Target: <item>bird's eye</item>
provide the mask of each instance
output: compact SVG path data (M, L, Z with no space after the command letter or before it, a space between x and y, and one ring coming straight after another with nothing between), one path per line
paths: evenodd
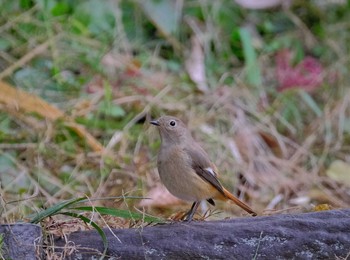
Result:
M169 126L175 126L176 125L176 121L175 120L171 120L169 124L171 125Z

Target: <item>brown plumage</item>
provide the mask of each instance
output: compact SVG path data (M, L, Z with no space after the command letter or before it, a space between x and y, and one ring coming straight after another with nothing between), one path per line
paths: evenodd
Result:
M161 180L168 190L175 196L183 200L194 202L191 209L186 216L186 220L191 220L201 200L206 200L214 206L213 199L230 200L249 213L255 216L256 214L249 206L237 198L222 186L217 177L217 171L215 166L210 160L208 155L205 151L199 144L195 142L185 124L177 118L169 116L163 116L156 120L149 122L157 126L161 137L161 147L158 156L158 169Z

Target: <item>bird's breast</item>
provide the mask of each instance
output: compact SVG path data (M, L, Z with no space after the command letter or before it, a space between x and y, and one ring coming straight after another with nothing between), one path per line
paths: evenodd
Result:
M158 169L161 181L172 194L177 197L183 200L190 201L197 201L211 198L216 192L215 188L210 184L204 180L196 173L192 167L192 159L181 146L175 146L172 148L166 148L161 150L158 156Z

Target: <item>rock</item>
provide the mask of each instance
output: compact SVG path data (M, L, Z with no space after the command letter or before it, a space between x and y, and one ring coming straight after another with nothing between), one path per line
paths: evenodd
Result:
M350 251L350 209L336 210L290 215L285 214L260 217L249 217L218 221L198 222L194 221L189 223L183 222L161 224L151 227L132 229L115 229L111 230L105 229L109 244L107 252L107 257L122 259L327 259L346 258ZM89 259L101 255L103 251L103 242L97 231L80 231L69 234L68 240L73 242L73 252L67 259ZM56 238L54 244L59 247L66 246L66 241L61 238ZM57 247L55 251L61 251Z
M16 223L14 224L4 224L0 225L0 233L1 259L11 259L32 260L39 259L42 251L42 237L41 226L33 224L25 223Z

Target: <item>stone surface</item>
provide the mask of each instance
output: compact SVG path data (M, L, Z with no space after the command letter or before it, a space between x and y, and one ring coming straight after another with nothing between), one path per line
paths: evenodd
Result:
M249 217L218 221L184 223L186 222L171 223L136 229L113 229L114 236L109 230L105 230L109 241L108 256L120 259L337 259L345 258L350 252L350 209L345 210L337 210L291 215L279 215L259 217ZM73 233L68 236L68 240L73 241L76 249L69 259L89 259L93 256L99 256L103 250L102 238L95 231L86 231ZM55 246L63 246L67 243L58 237L55 242Z
M41 252L42 247L42 243L41 239L42 235L41 230L41 226L27 223L18 223L14 224L6 224L0 225L0 233L2 238L1 249L2 258L8 259L34 260L40 258L37 254Z

